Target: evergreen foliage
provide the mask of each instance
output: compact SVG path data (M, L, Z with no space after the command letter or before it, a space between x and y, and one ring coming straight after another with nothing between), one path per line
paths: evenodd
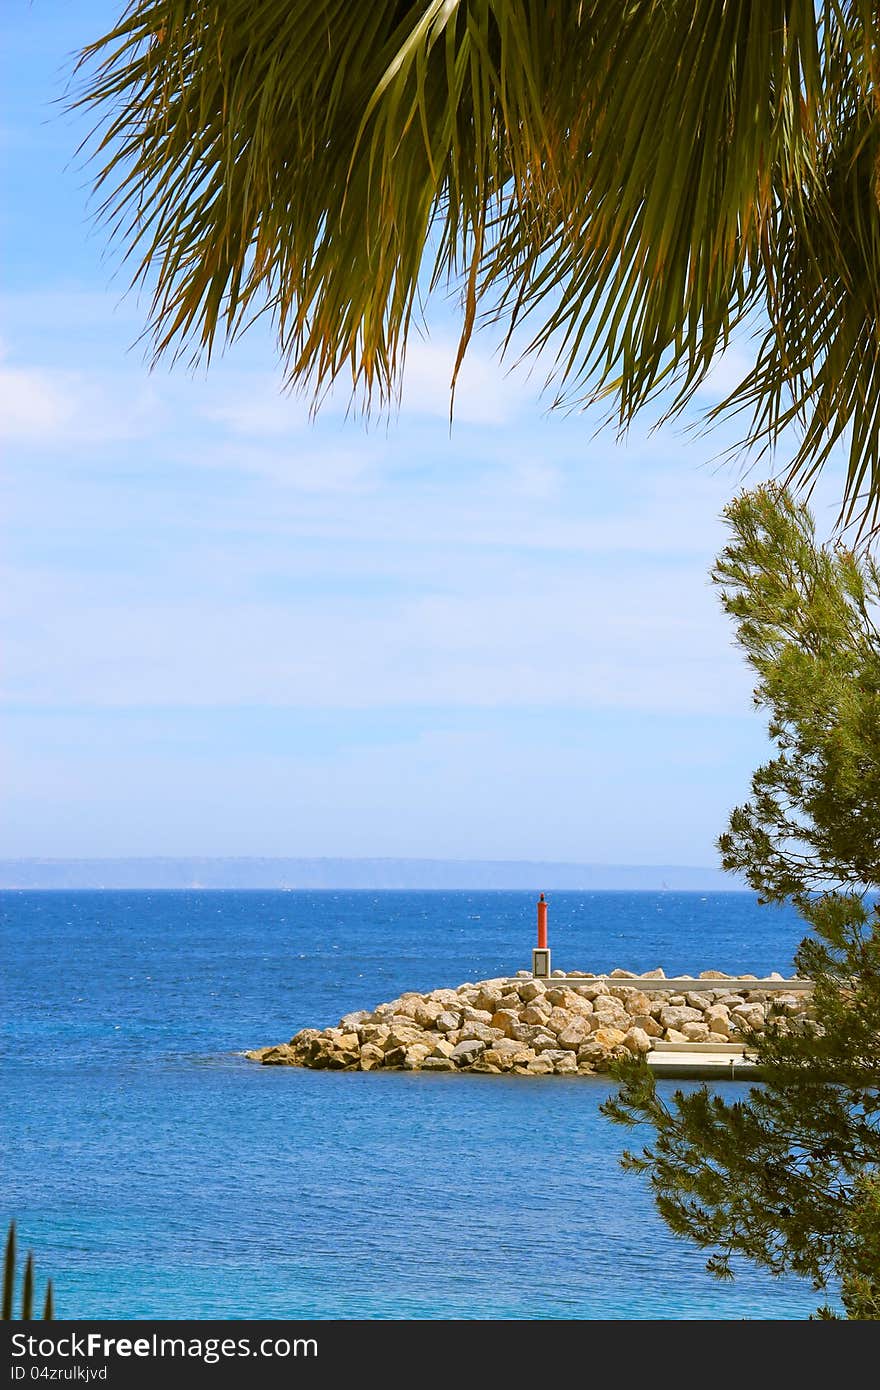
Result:
M795 956L798 973L814 980L812 1015L799 1025L782 1012L749 1040L766 1078L742 1100L728 1101L704 1087L663 1100L644 1064L620 1065L621 1092L603 1107L619 1123L650 1125L655 1136L641 1152L625 1155L625 1165L648 1174L659 1211L674 1233L693 1239L709 1252L708 1267L720 1277L730 1277L732 1256L740 1254L775 1273L792 1272L812 1279L817 1288L839 1287L847 1317L880 1318L880 913L874 901L880 884L880 635L875 623L880 595L880 571L869 556L817 544L811 515L782 490L763 488L739 496L725 511L733 535L712 575L757 679L755 703L767 712L776 755L754 773L750 801L735 810L719 843L724 867L743 875L764 902L793 902L811 929Z

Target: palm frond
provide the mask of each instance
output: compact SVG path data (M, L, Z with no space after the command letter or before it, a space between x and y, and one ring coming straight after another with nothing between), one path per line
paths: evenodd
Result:
M880 164L880 17L870 0L638 0L615 6L596 0L404 0L392 5L357 5L335 0L134 0L117 25L83 54L81 102L97 112L102 210L131 258L133 278L152 289L151 329L157 353L207 353L265 312L272 316L289 381L321 392L342 374L367 398L389 399L397 387L420 287L453 286L463 296L459 365L480 309L527 333L530 352L550 352L560 401L611 399L621 428L661 392L674 413L684 409L736 328L755 314L768 326L751 371L722 412L746 411L745 446L773 447L790 423L803 428L792 475L808 482L842 440L850 453L844 500L850 514L879 498L880 342L877 325Z
M2 1297L2 1311L0 1317L4 1322L12 1319L13 1313L16 1261L16 1237L15 1226L12 1222L8 1229L4 1260L3 1290Z
M16 1229L13 1221L8 1229L5 1251L3 1272L2 1305L0 1312L0 1320L9 1321L14 1319L14 1309L16 1274ZM27 1321L32 1320L34 1316L34 1305L35 1283L33 1254L29 1253L26 1260L21 1289L21 1319ZM54 1320L54 1301L52 1284L50 1280L47 1284L42 1320Z

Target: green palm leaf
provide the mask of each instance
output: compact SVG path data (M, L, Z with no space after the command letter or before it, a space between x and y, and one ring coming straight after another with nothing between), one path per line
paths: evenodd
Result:
M1 1321L13 1321L16 1275L16 1229L13 1221L8 1229L4 1258ZM21 1318L27 1322L34 1317L34 1265L33 1256L29 1253L26 1261L22 1283L21 1304ZM54 1300L52 1284L50 1280L47 1284L42 1320L54 1320Z
M34 1273L33 1256L29 1254L26 1262L23 1280L22 1295L22 1319L28 1321L33 1318Z
M868 0L631 0L619 6L588 0L438 0L368 5L326 0L134 0L117 26L83 54L81 102L97 110L102 209L152 295L151 329L157 352L207 353L263 313L271 315L290 382L320 392L341 375L368 399L394 396L421 287L451 284L463 294L459 364L480 310L527 334L528 350L551 353L558 399L572 403L608 399L622 428L662 390L666 410L683 411L738 326L757 327L753 367L719 413L743 413L745 445L772 449L790 425L801 430L791 474L808 485L839 444L849 453L844 498L847 515L873 513L880 498L880 339L877 310L880 293L880 17Z
M2 1321L12 1320L14 1295L16 1260L16 1238L14 1222L9 1226L5 1250L2 1302Z

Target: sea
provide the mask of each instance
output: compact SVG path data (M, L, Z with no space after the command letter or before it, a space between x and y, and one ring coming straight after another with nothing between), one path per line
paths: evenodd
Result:
M21 1246L34 1252L38 1290L53 1277L59 1318L650 1320L805 1319L822 1299L808 1285L738 1265L733 1283L720 1283L705 1271L705 1253L671 1234L656 1212L645 1178L621 1170L620 1151L639 1140L599 1114L612 1083L606 1078L541 1078L419 1073L348 1073L260 1067L242 1053L410 991L452 986L529 968L536 895L517 892L192 891L5 891L0 896L3 925L2 1016L5 1037L0 1224L16 1219ZM789 973L803 926L793 910L760 906L750 893L663 892L549 893L553 967L593 971L665 969L667 973ZM725 1083L722 1094L743 1096L742 1084Z

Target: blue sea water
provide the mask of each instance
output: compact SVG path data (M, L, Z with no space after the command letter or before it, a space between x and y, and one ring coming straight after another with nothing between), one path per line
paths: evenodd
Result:
M644 1180L620 1171L618 1152L633 1139L599 1115L607 1080L398 1073L339 1073L258 1067L240 1053L409 990L448 986L525 968L533 942L534 896L515 892L106 892L2 892L4 962L2 1016L7 1039L2 1131L3 1221L15 1216L23 1242L36 1251L38 1275L54 1275L60 1317L648 1319L804 1318L819 1301L810 1287L743 1268L732 1286L706 1275L703 1254L670 1234L654 1211ZM802 927L792 911L759 907L750 894L566 893L550 896L554 966L600 971L614 968L788 973Z

